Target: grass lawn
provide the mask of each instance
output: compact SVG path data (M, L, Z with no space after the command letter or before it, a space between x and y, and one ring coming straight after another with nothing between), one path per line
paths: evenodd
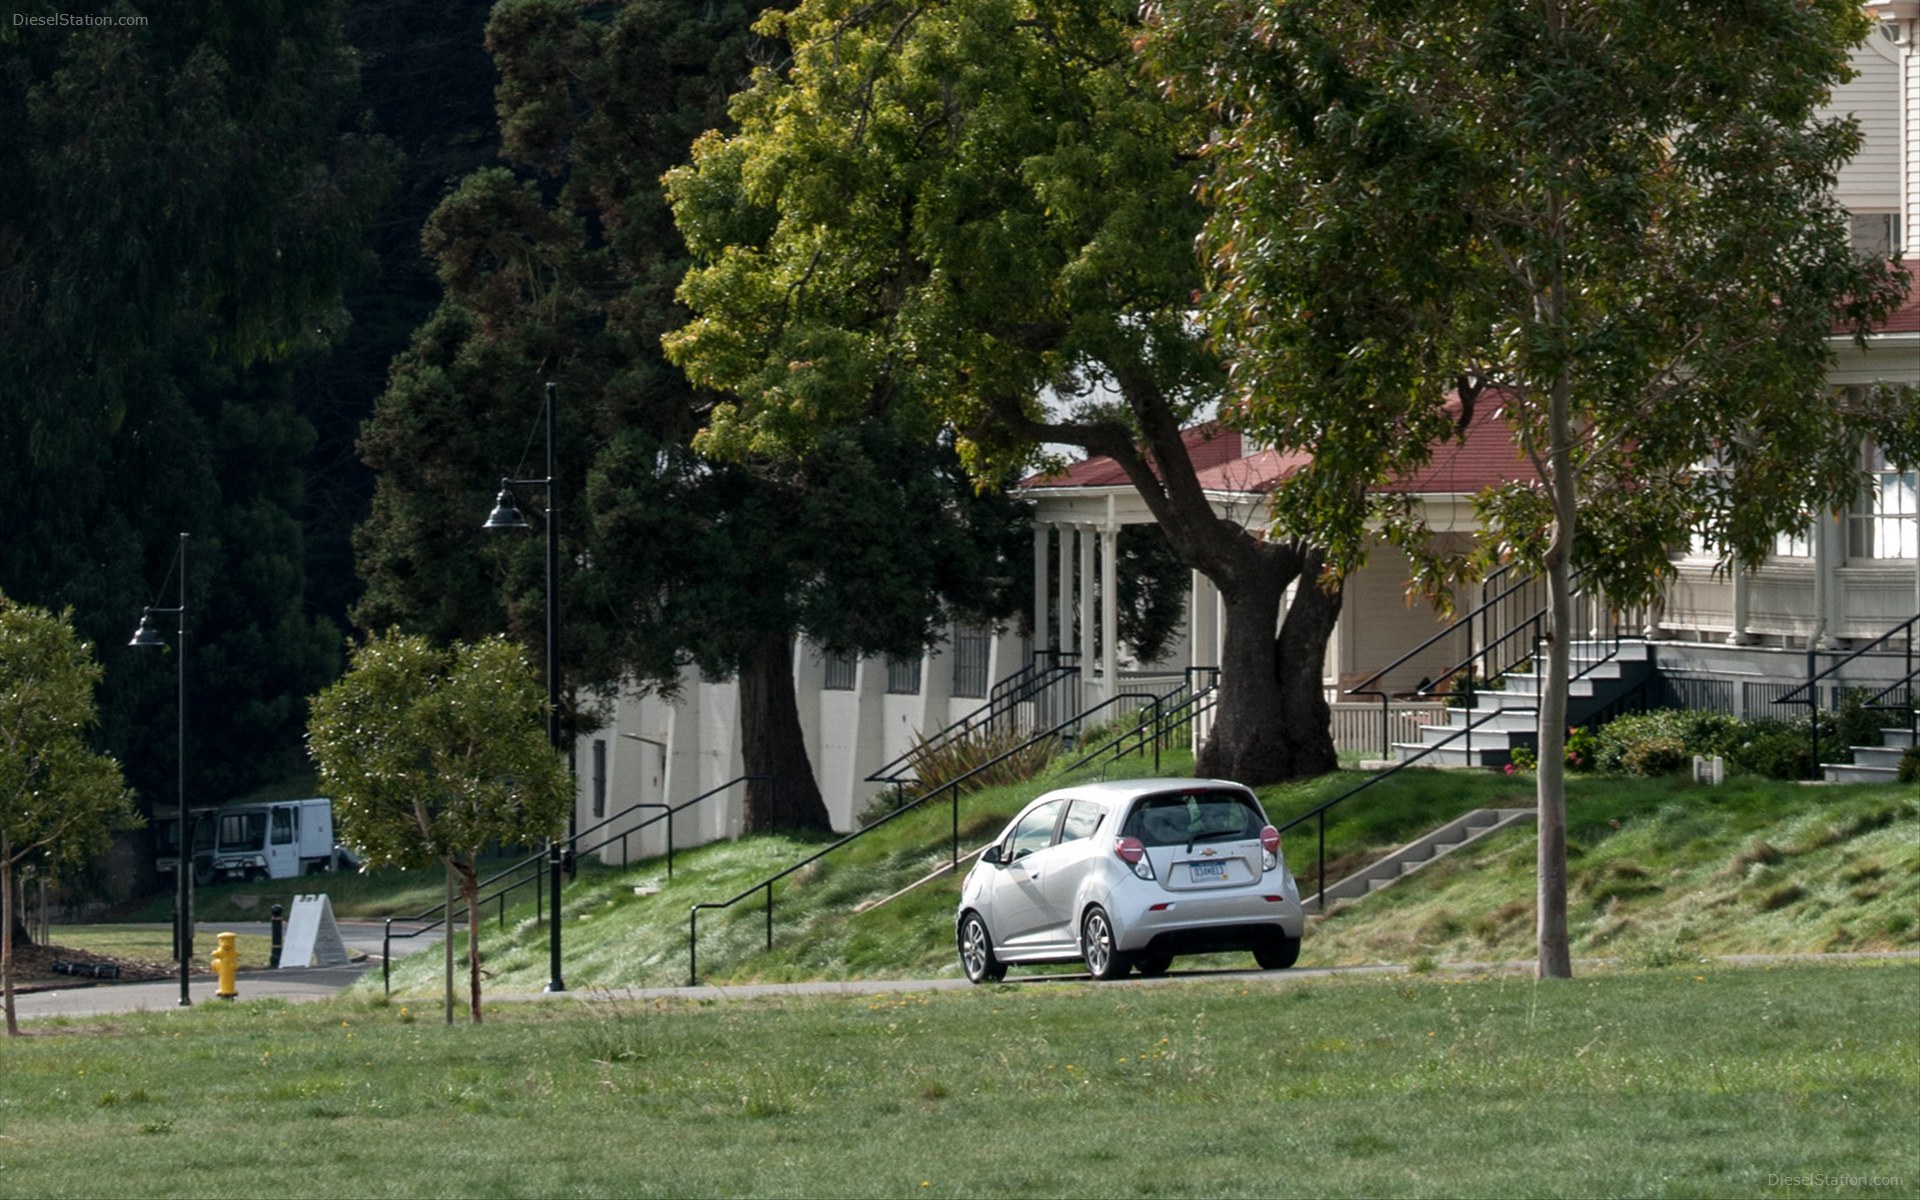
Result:
M1920 1192L1920 966L1888 964L1627 970L1539 986L1528 977L1260 978L1139 986L1041 982L946 993L694 1003L585 999L493 1007L485 1027L440 1025L437 1012L361 999L292 1007L265 1001L75 1023L45 1022L0 1047L0 1194L27 1196L733 1196L1814 1195L1834 1192L1891 1197Z

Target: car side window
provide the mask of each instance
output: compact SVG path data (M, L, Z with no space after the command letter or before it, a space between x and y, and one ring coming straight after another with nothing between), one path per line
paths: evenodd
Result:
M1052 845L1054 830L1066 801L1062 799L1050 801L1037 807L1019 820L1008 838L1008 851L1004 858L1009 862Z
M1082 798L1071 801L1061 832L1060 843L1089 837L1097 830L1104 815L1104 808L1093 802Z

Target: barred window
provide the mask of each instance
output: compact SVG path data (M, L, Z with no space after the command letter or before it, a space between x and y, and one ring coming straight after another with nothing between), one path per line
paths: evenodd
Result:
M608 786L607 763L607 743L605 739L594 739L592 746L591 804L592 817L605 818Z
M988 677L991 639L987 630L977 627L960 627L955 630L953 645L953 673L952 696L964 698L985 698L988 693Z
M827 653L823 655L824 673L823 689L828 690L852 691L856 685L857 661L852 654Z
M889 655L887 659L888 694L920 694L922 661L920 657L905 658Z

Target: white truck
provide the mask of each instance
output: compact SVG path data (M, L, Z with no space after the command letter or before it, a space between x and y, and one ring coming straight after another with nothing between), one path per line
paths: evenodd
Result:
M201 886L227 879L282 879L338 869L352 857L335 843L331 801L325 797L295 800L238 804L210 810L192 811L194 880ZM162 817L155 820L158 855L155 868L166 874L178 868L178 820Z

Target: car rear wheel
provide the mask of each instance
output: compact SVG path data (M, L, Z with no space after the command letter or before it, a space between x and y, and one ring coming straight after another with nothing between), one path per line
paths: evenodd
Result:
M1269 942L1254 948L1254 955L1258 964L1262 969L1273 970L1290 968L1298 959L1301 943L1299 938L1280 935Z
M1117 949L1110 919L1104 909L1094 906L1087 911L1082 923L1082 949L1084 962L1094 979L1103 981L1124 978L1131 966L1130 957Z
M996 982L1004 978L1007 968L994 954L990 937L982 920L977 914L968 913L961 923L958 935L958 947L962 966L968 980L976 984Z

